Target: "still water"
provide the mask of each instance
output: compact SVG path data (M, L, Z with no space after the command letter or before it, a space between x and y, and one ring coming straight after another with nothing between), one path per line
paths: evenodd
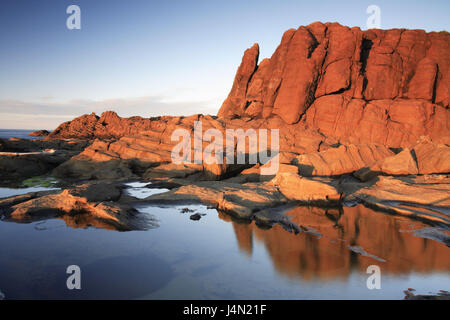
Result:
M0 129L0 138L7 139L14 138L18 138L31 140L41 138L43 137L36 137L28 136L28 134L36 130L30 130L10 129Z
M450 248L440 242L419 236L414 230L426 230L429 226L408 219L375 212L362 206L326 210L312 207L297 207L287 210L292 221L309 231L293 235L277 225L269 229L260 228L254 224L234 220L227 214L199 205L162 207L141 205L136 208L152 223L147 231L119 232L102 228L100 224L74 220L67 217L22 224L0 221L0 290L9 299L191 299L404 299L403 289L414 288L416 293L427 294L450 289ZM68 290L66 286L68 265L78 265L81 269L81 290ZM378 265L381 271L381 289L368 290L366 283L369 276L366 272L369 265ZM133 184L128 192L144 198L149 191L144 184ZM204 215L199 221L190 220L191 212L182 212L185 207ZM26 190L4 189L0 190L0 198Z

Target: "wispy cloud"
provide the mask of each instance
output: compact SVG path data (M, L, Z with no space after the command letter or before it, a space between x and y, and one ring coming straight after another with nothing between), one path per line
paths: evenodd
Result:
M188 115L197 113L214 114L217 112L218 108L216 101L171 101L170 98L161 96L146 96L142 97L122 98L116 98L100 100L88 100L80 99L63 102L58 102L51 99L32 101L10 100L0 99L0 128L31 129L54 129L61 123L81 115L94 112L98 114L108 110L113 110L123 117L137 116L148 117L162 115Z

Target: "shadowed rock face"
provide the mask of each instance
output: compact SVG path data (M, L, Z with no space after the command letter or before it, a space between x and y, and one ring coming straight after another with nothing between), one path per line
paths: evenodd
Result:
M265 59L255 68L258 57L258 47L254 46L246 52L237 73L232 90L218 113L219 118L227 119L233 117L267 118L273 116L280 116L286 124L299 123L303 126L317 129L325 135L335 137L345 143L372 143L395 147L409 147L422 135L427 135L442 142L449 141L449 79L448 68L450 64L449 54L450 36L446 33L427 33L422 30L408 30L402 29L362 31L358 28L350 28L334 23L317 23L286 31L279 46L270 59ZM256 70L250 77L249 70Z
M79 153L89 144L87 141L73 141L53 140L49 141L37 140L13 139L0 139L0 172L0 185L10 186L19 183L24 179L37 176L42 175L47 173ZM46 150L51 152L44 152Z

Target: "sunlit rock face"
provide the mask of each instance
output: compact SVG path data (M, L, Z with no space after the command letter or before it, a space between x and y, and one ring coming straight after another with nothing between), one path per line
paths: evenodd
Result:
M246 51L236 75L232 90L218 113L219 118L224 119L236 117L265 118L279 116L287 125L295 123L318 130L327 136L332 136L345 143L372 143L395 147L409 147L422 135L427 135L439 142L449 141L449 56L450 37L448 33L440 33L400 29L363 31L356 27L351 28L335 23L317 23L288 30L283 36L280 44L270 59L265 59L257 65L259 47L255 45ZM255 70L250 77L249 70Z
M82 153L57 168L53 173L58 176L88 179L118 178L193 177L212 180L228 178L247 168L243 166L192 164L177 166L172 164L170 153L176 143L170 139L176 129L186 129L192 133L195 121L201 121L204 132L212 128L224 133L228 129L279 129L280 164L297 164L301 175L335 175L350 174L361 169L367 169L358 175L363 181L380 173L390 175L446 173L450 171L448 158L450 147L449 70L450 34L401 29L363 31L356 27L351 28L335 23L315 23L286 31L272 56L259 62L259 45L255 44L245 52L229 94L216 116L196 115L181 117L164 116L149 118L134 117L122 118L110 110L100 115L84 115L61 125L48 136L47 140L71 138L97 140ZM398 152L409 149L393 159Z
M325 209L314 207L297 207L286 212L294 223L304 227L307 231L296 234L287 232L281 226L277 225L269 229L259 228L253 223L244 223L240 221L234 221L227 215L219 212L219 218L232 223L240 249L246 255L251 256L256 242L263 243L279 273L292 277L298 277L302 279L316 279L329 280L349 277L354 269L364 273L369 265L377 264L385 272L398 275L419 272L423 273L439 271L446 272L450 267L450 259L448 259L448 247L443 243L429 239L418 237L415 230L427 230L429 226L403 218L385 214L380 214L362 206L339 209ZM350 249L358 247L362 249L363 255Z

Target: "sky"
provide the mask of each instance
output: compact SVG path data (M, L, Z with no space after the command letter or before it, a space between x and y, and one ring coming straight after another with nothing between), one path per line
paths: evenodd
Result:
M450 0L421 1L329 0L312 1L290 0L203 0L160 0L1 0L0 8L0 129L54 129L59 124L86 113L114 110L121 116L187 115L197 113L216 114L232 85L235 72L240 63L244 50L256 42L260 45L260 60L271 55L279 44L284 31L317 21L334 22L366 29L367 11L369 4L381 7L381 29L401 28L422 29L429 31L450 30ZM65 10L73 3L81 8L81 29L69 30L65 23L70 16Z

